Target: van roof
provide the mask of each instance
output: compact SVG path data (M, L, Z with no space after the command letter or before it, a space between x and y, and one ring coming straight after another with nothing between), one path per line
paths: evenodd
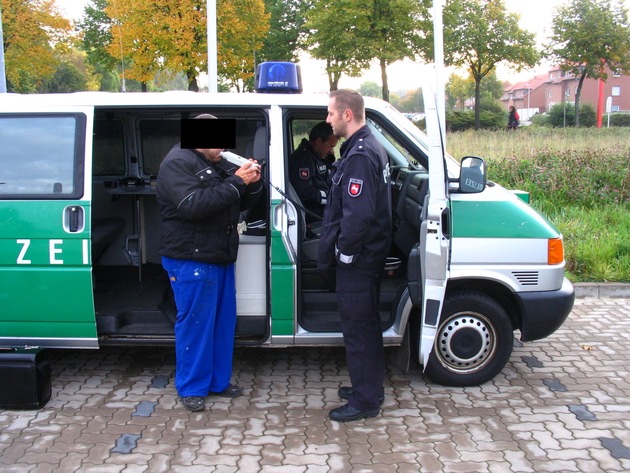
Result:
M83 92L52 94L3 94L0 104L0 112L5 106L14 108L35 107L41 110L51 107L93 106L98 107L124 107L135 106L139 107L162 106L249 106L260 107L276 105L283 106L326 106L328 102L328 94L272 94L250 93L214 93L183 91L169 91L167 92L149 92L145 93L137 92L124 93L104 92ZM366 107L373 109L382 109L388 104L378 99L365 97Z

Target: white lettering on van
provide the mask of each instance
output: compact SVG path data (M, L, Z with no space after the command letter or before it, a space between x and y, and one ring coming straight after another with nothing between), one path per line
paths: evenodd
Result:
M63 244L63 240L49 240L49 249L50 263L51 265L56 264L63 264L63 259L56 259L56 255L62 253L62 249L56 246Z
M88 240L84 239L83 241L82 239L82 247L83 253L82 251L83 257L83 264L87 265L89 262L88 254L89 256L88 247Z
M32 263L33 262L29 259L30 260L25 259L26 253L30 245L31 240L25 239L19 239L18 238L17 243L22 245L22 249L21 249L17 259L17 264L25 264L27 265Z

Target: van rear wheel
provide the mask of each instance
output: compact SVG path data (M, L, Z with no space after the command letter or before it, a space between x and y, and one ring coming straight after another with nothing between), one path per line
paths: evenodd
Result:
M479 385L490 380L504 368L511 356L513 344L513 330L511 322L505 310L496 302L484 294L473 292L460 292L446 298L442 312L442 315L433 350L426 368L426 374L434 381L442 385L462 387Z

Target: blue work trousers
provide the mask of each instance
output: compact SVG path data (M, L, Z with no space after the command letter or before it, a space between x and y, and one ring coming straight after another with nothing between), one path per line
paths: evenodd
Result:
M177 318L175 326L176 356L175 386L180 397L197 396L203 397L213 392L221 392L229 386L232 373L233 353L236 318L235 269L234 264L220 265L162 257L162 264L168 274L174 294L177 311Z
M361 410L374 409L380 406L379 398L384 394L385 359L381 323L378 308L380 283L379 270L343 266L338 264L337 269L336 287L340 319L346 351L347 364L354 395L349 402L351 406Z

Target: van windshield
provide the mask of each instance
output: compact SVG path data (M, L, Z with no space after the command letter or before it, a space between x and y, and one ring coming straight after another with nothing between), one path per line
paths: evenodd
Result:
M388 119L416 146L420 151L421 156L418 157L418 150L407 154L401 154L401 158L405 161L397 164L403 164L412 168L427 168L429 164L425 160L428 155L429 145L429 140L426 134L407 118L392 106L388 105L385 109ZM454 178L459 177L459 163L445 151L443 152L449 177Z

